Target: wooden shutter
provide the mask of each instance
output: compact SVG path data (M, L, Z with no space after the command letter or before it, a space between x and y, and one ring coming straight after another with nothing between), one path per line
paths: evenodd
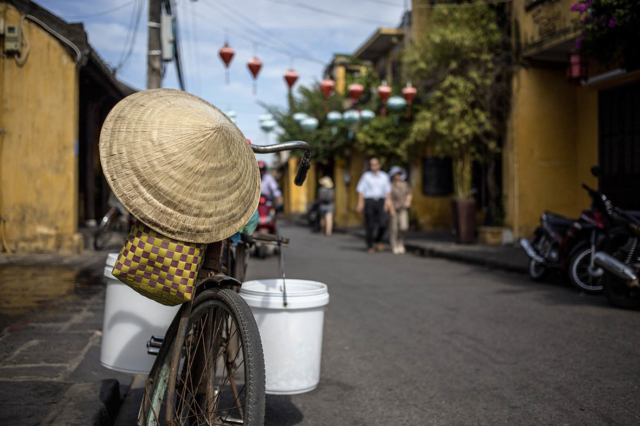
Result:
M598 97L599 141L599 164L602 174L599 180L600 190L606 194L616 206L625 209L640 210L640 81L611 89L600 91Z

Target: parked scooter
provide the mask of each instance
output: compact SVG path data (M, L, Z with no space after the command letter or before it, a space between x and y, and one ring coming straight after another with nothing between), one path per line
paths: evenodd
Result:
M581 291L595 293L602 291L602 280L603 271L595 265L595 254L599 245L605 241L610 207L610 201L601 193L583 184L582 187L587 190L593 201L591 209L582 212L580 218L576 220L567 218L550 212L545 212L541 217L541 226L536 229L532 242L526 239L521 239L520 244L530 258L529 267L529 273L532 279L537 280L542 279L550 269L556 268L566 271L572 284ZM592 168L592 173L597 176L598 168Z
M631 309L640 307L640 286L638 278L640 274L640 249L638 245L640 234L640 214L636 212L625 211L613 207L613 217L617 226L612 230L608 240L602 250L595 254L595 264L605 271L602 280L604 294L612 305L623 308Z
M264 234L277 235L276 215L276 211L271 200L270 201L266 195L261 195L258 207L259 219L258 225L256 229L256 232ZM255 246L256 254L260 259L264 259L275 253L276 248L272 245L256 242Z

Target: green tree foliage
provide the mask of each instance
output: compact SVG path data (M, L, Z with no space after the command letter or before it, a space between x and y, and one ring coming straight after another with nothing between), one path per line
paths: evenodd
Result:
M433 8L431 17L432 24L422 40L410 48L404 57L413 74L413 80L429 82L427 89L431 90L424 109L418 112L410 132L410 143L428 143L440 155L453 157L454 165L454 189L456 198L467 199L471 197L472 161L478 157L494 155L499 149L498 139L504 122L504 114L499 114L506 94L509 80L505 74L504 55L506 51L503 33L497 24L495 12L487 4L467 8Z
M607 66L620 66L628 70L634 70L640 68L640 25L640 1L636 0L579 0L571 6L571 10L577 13L576 21L583 34L576 40L575 47L577 52L589 59L594 59Z
M377 116L367 125L361 126L361 129L356 133L354 145L357 149L369 156L377 156L385 169L393 165L401 165L407 163L411 145L408 135L411 127L411 121L404 119L398 119L393 117L394 113L390 113L385 117ZM404 111L400 114L404 115Z
M337 111L344 113L343 105L351 103L348 93L341 95L334 93L327 101L320 89L318 81L310 87L300 85L293 101L292 109L263 105L274 117L282 131L279 137L279 141L304 140L311 145L315 161L325 163L336 156L347 157L351 148L359 149L369 155L375 155L379 157L384 166L405 162L407 158L408 137L410 122L403 119L393 120L394 115L390 112L387 118L377 116L368 124L361 123L350 128L343 121L333 125L326 120L327 111ZM356 82L364 86L364 91L358 103L354 108L361 110L370 109L379 114L382 105L377 94L377 88L380 84L380 80L372 70L369 69L361 75L347 75L346 85ZM319 127L314 132L306 132L292 119L295 112L303 112L319 120ZM400 93L400 89L393 92ZM404 115L404 112L395 114ZM335 135L332 128L336 129Z
M263 105L273 116L282 131L279 135L279 141L302 140L309 143L313 151L314 159L320 163L325 163L335 155L340 155L352 143L348 137L348 130L344 123L330 124L326 119L327 109L341 111L341 97L331 96L327 101L321 91L319 85L316 81L311 87L299 86L297 95L293 99L292 110L275 106ZM313 132L304 131L294 120L292 115L297 112L302 112L319 120L319 127ZM331 132L334 126L337 131L335 135Z

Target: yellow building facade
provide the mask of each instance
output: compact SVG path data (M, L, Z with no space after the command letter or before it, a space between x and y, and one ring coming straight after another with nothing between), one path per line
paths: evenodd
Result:
M566 73L577 32L574 22L575 14L569 11L573 0L541 1L515 0L512 5L514 48L516 54L520 53L522 63L516 70L512 84L513 93L512 108L507 137L503 150L503 189L506 213L506 225L512 228L517 236L527 236L538 226L540 215L546 210L576 218L580 211L589 207L591 199L581 187L581 183L598 188L598 180L590 174L590 167L600 164L599 150L607 148L599 138L599 118L604 112L599 106L599 97L604 91L621 87L629 83L640 81L640 73L627 73L620 70L594 75L582 81L569 81Z
M11 26L21 26L31 48L22 64L15 60L17 56L27 54L24 42L20 52L3 52L0 69L0 97L2 101L0 112L0 214L5 222L5 240L9 250L16 252L77 252L83 249L83 240L78 232L79 212L79 193L82 187L79 172L80 161L86 158L86 162L93 171L93 150L87 150L87 146L96 146L102 117L94 120L80 105L93 105L89 102L81 102L81 94L92 96L88 86L97 80L108 80L95 71L97 56L89 46L76 40L81 56L31 19L21 19L27 13L59 32L68 31L67 37L87 37L81 27L73 27L33 3L23 11L8 3L0 2L0 16L3 20L5 29ZM112 80L108 83L114 93L102 92L102 116L107 116L105 110L124 96Z

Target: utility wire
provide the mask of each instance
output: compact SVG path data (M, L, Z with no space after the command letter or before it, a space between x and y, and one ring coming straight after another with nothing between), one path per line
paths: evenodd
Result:
M193 34L192 27L193 29L192 20L189 16L188 11L189 13L187 2L190 0L182 1L182 10L184 13L187 28L188 32L188 38L184 38L187 45L187 51L189 56L188 61L184 61L189 63L189 67L190 66L196 67L195 63L195 59L193 53Z
M198 41L198 35L197 20L193 14L191 18L193 20L194 28L195 42L196 74L198 91L201 92L200 68L200 55ZM197 14L198 13L194 11L196 6L192 0L190 4L191 11Z
M247 35L227 29L229 33L252 44L258 45L273 51L278 52L290 57L293 57L316 63L326 66L326 62L307 56L303 56L285 49L274 46L271 44L266 44L264 41L264 37L260 34L256 34L243 27L244 31L251 34ZM220 9L208 3L204 2L202 3L218 13L222 14L226 18L239 24L239 25L243 25L238 19L231 15L228 15ZM202 19L209 24L212 22L208 20L202 15L197 13L197 17Z
M271 38L286 48L296 51L303 56L307 56L306 52L291 42L287 42L283 40L276 35L271 31L267 29L262 26L257 22L248 16L237 10L232 7L223 1L218 0L214 0L217 4L225 8L230 11L230 12L240 16L240 17L261 30Z
M130 1L125 3L111 9L86 15L79 15L67 17L67 19L83 19L101 16L115 12L124 8L138 1L136 0L132 0Z
M297 2L290 1L268 0L271 2L301 8L336 17L348 20L358 21L366 23L372 23L378 25L389 25L389 23L375 20L372 20L351 15L347 15L333 12L323 9Z
M174 26L175 30L174 39L175 63L177 72L178 79L181 90L186 91L186 79L183 75L182 57L180 53L180 43L182 39L177 13L178 8L174 1L175 0L166 0L164 1L166 12L174 17Z
M134 48L140 22L145 3L145 0L138 0L138 6L137 13L135 17L135 22L131 37L129 46L128 51L126 51L127 47L126 46L129 37L127 37L127 41L125 41L125 49L117 66L115 71L121 70L130 58ZM132 15L132 19L134 19L133 14ZM132 23L130 22L130 28Z

